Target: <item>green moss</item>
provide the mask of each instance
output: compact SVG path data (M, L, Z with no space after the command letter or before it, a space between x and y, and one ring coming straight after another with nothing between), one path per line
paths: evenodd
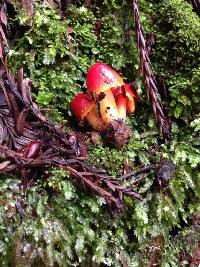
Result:
M120 10L116 8L114 16L109 12L105 12L101 20L93 14L94 13L83 6L78 8L75 6L70 6L66 20L62 20L58 14L47 5L37 5L33 22L33 27L25 32L23 36L14 40L14 44L13 48L10 52L10 63L11 67L16 69L22 65L25 65L35 85L38 89L36 101L41 105L57 111L60 109L67 111L71 100L72 96L83 89L85 85L85 76L88 68L96 61L103 61L119 70L129 65L134 66L137 60L135 53L136 49L132 38L124 39L123 25L121 20L118 19ZM19 13L14 24L19 23L25 25L26 21L23 13ZM95 24L99 21L100 25L100 32L98 36L95 30ZM133 49L127 55L127 46L130 44Z
M151 31L156 33L156 48L153 52L153 64L155 69L161 73L167 82L171 98L171 115L180 122L181 121L187 123L195 117L200 111L200 106L198 94L199 90L199 82L200 76L199 72L200 46L200 23L198 15L192 11L192 6L183 0L157 1L151 0L151 9L146 5L146 1L142 1L143 23L147 31Z
M156 239L160 240L161 255L159 262L160 266L180 266L178 259L179 252L185 249L191 254L199 239L198 231L189 226L194 212L199 212L199 204L200 178L198 172L200 155L199 150L199 100L198 96L200 75L199 68L199 19L188 4L183 0L155 1L141 0L140 5L142 22L146 30L156 32L156 45L152 57L153 67L166 78L171 95L170 108L174 138L171 148L159 144L157 136L141 139L139 133L156 130L155 122L146 99L145 92L142 86L142 95L135 114L131 115L129 122L133 130L133 137L128 145L120 150L97 146L90 146L88 162L104 169L114 177L123 174L124 161L128 159L130 170L139 166L169 158L176 164L176 172L165 192L154 186L155 174L151 172L135 190L143 194L143 200L139 202L126 197L126 204L124 213L117 217L112 214L102 198L91 194L71 180L68 173L52 169L51 177L47 180L43 177L30 189L26 191L20 190L18 178L9 179L3 176L0 183L0 266L12 265L21 266L89 266L93 263L103 263L108 266L121 266L124 257L129 266L147 266ZM85 90L85 77L88 67L96 61L103 61L116 68L127 81L132 81L135 75L138 63L130 1L104 1L101 6L83 6L81 1L67 9L67 20L62 20L58 14L46 5L37 5L32 28L25 27L27 17L20 12L11 24L15 27L23 27L23 35L15 36L9 55L10 66L15 70L24 65L26 75L31 77L37 89L33 92L39 104L52 119L65 122L71 98L76 92ZM25 212L23 219L15 205L17 200L21 200L21 205ZM97 21L100 25L100 33L95 32ZM192 245L188 240L191 236L194 241ZM179 233L175 238L174 233Z

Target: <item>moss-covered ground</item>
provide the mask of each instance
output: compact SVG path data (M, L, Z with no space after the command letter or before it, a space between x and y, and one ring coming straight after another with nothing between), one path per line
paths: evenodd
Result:
M95 266L99 264L106 266L157 266L189 266L189 256L193 254L200 240L200 231L195 219L200 209L200 176L199 172L200 154L199 146L200 118L200 63L200 19L185 0L140 0L141 19L145 32L156 32L156 43L151 57L153 69L164 77L171 97L166 106L170 113L174 140L169 148L157 135L141 138L140 134L149 131L158 131L148 102L141 78L136 81L142 94L135 113L127 119L133 130L133 136L129 144L119 151L99 144L89 146L89 163L102 168L115 177L122 174L124 163L128 161L130 170L141 165L169 159L176 165L176 171L165 191L154 186L155 176L153 172L146 177L137 190L144 196L142 201L133 200L127 197L125 211L118 216L112 213L102 197L91 195L71 180L68 173L55 169L51 170L50 178L46 181L43 176L27 192L19 188L20 177L11 177L1 176L0 183L0 266L14 266L18 267L33 266ZM65 20L49 5L37 3L32 27L27 26L28 18L17 4L10 14L9 27L10 48L9 53L9 63L14 73L19 67L24 66L26 75L31 78L36 89L33 93L41 109L56 122L66 124L66 129L71 130L67 121L71 116L69 105L72 96L81 91L85 91L85 78L88 67L97 61L103 61L117 69L127 82L135 79L139 64L136 46L131 1L74 1L67 7ZM21 214L16 207L16 202L21 208Z

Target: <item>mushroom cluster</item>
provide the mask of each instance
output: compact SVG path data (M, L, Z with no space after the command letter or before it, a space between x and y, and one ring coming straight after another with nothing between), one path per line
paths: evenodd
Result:
M132 86L129 84L125 84L121 76L116 71L106 64L98 62L92 65L88 71L86 79L87 89L88 90L87 94L83 93L76 94L71 103L71 108L73 113L80 121L86 120L91 127L95 130L104 133L105 140L113 146L118 148L121 147L128 142L132 134L129 126L125 122L126 115L135 111L135 95Z

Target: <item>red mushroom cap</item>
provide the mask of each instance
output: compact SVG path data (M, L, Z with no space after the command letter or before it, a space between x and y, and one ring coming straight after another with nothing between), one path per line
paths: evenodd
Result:
M95 101L91 99L92 98L88 95L83 93L78 93L80 94L75 95L71 103L71 107L72 111L75 115L77 118L82 119L86 116L88 112L89 112L93 109L95 105Z
M130 84L125 84L122 86L118 86L111 89L112 92L115 97L120 94L124 94L125 92L126 98L127 96L129 100L133 101L133 100L135 96L134 92Z
M121 86L116 86L118 87L113 87L111 90L113 94L115 97L120 94L121 94L122 89Z
M109 89L114 87L121 86L125 83L124 82L121 76L113 69L109 66L107 64L98 62L98 63L93 64L88 71L86 79L86 82L88 91L92 91L96 93L97 95Z
M126 98L127 96L130 101L134 101L134 99L135 95L133 90L130 84L125 84L124 87L126 96Z
M132 88L130 84L125 84L124 87L127 99L127 113L133 113L135 110L135 95Z
M130 84L124 84L123 86L119 86L114 88L112 88L112 92L116 99L120 95L125 95L127 99L127 103L126 107L127 109L127 113L133 113L135 110L135 95L133 90Z

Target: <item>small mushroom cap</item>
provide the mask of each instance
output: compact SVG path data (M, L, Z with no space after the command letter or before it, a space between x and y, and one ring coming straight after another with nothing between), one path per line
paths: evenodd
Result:
M114 96L115 97L120 94L121 94L121 90L122 90L121 86L116 86L118 87L113 87L111 90Z
M135 95L133 90L130 84L125 84L124 87L126 96L126 98L127 96L130 101L134 101Z
M135 94L130 84L124 84L123 86L119 86L114 88L112 88L112 92L116 99L119 95L121 95L122 93L122 95L126 96L127 100L127 113L133 113L135 110Z
M127 102L127 113L129 114L134 112L135 110L135 95L133 90L131 86L132 85L127 84L126 83L124 87L125 89L126 95L128 99Z
M98 62L98 63L93 64L88 71L86 79L86 82L88 91L92 91L96 94L98 95L102 92L106 92L105 91L114 87L121 86L125 83L124 82L121 76L113 69L109 66L107 64Z
M95 101L88 95L83 93L78 93L80 94L75 95L71 103L71 109L73 113L74 113L77 118L82 119L86 116L88 112L89 112L93 109L95 105Z
M112 88L112 92L115 97L119 95L120 94L124 94L130 101L134 101L135 95L133 90L130 84L124 84L123 86L119 86Z

